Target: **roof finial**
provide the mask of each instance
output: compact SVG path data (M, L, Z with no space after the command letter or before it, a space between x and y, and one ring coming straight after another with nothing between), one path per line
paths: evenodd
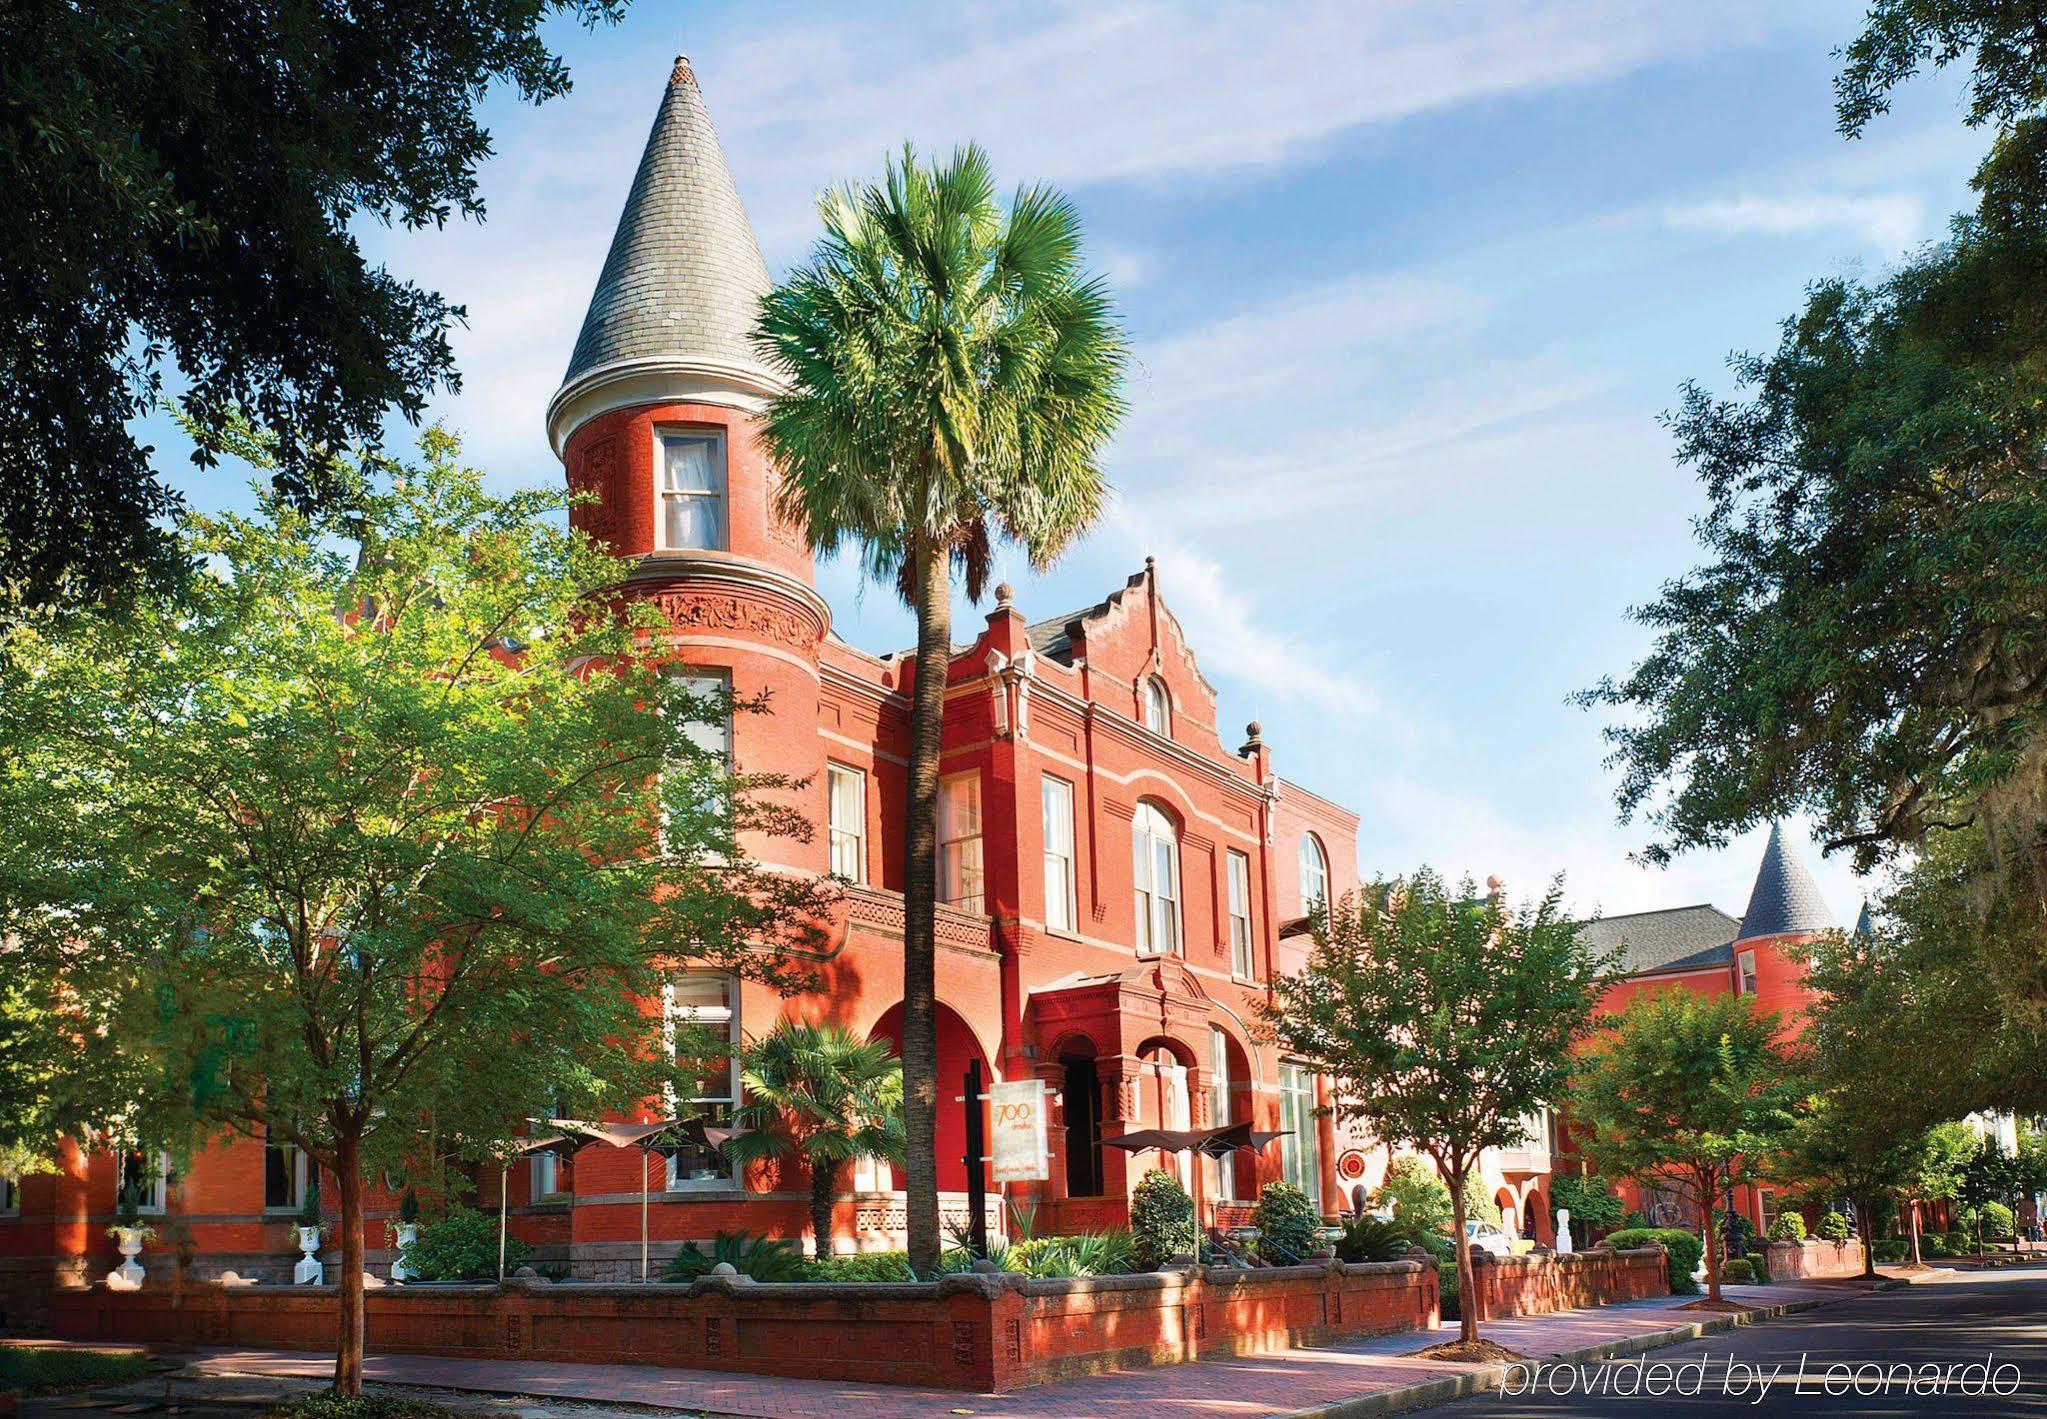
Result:
M683 83L695 88L697 83L688 54L679 52L675 58L669 81L670 88Z

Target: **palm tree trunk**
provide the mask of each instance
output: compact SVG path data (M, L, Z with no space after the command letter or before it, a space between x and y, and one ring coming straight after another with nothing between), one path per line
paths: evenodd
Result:
M838 1168L834 1165L818 1161L812 1163L812 1173L810 1206L814 1256L817 1261L823 1262L830 1256L832 1243L832 1207Z
M344 1137L335 1148L335 1169L339 1192L341 1241L338 1286L339 1311L334 1389L339 1394L353 1396L361 1394L365 1341L363 1204L359 1146L356 1139Z
M947 549L921 537L913 543L918 646L911 712L906 843L903 1010L903 1054L907 1247L910 1266L921 1277L936 1272L940 1253L935 1144L938 1093L936 1073L935 910L938 886L937 823L940 757L945 691L950 659L950 591Z

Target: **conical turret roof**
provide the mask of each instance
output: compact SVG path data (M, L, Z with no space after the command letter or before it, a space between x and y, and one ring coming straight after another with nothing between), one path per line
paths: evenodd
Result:
M760 298L770 287L769 276L687 56L677 57L563 381L563 390L607 368L671 365L758 372L760 367L748 341Z
M1773 824L1769 840L1736 941L1786 934L1823 932L1834 928L1835 923L1817 885L1803 862L1787 844L1780 824Z

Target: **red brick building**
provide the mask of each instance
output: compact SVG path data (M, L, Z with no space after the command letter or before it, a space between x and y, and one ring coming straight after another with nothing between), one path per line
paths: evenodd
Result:
M1638 995L1683 988L1705 994L1737 993L1752 998L1758 1010L1778 1014L1785 1038L1797 1037L1813 1000L1803 981L1804 971L1792 948L1838 928L1810 872L1778 826L1773 826L1745 913L1739 921L1707 903L1604 918L1587 925L1583 934L1600 950L1616 953L1619 965L1601 1000L1602 1010L1618 1010ZM1690 1207L1675 1196L1629 1183L1617 1184L1627 1207L1642 1211L1657 1225L1689 1225ZM1761 1229L1775 1216L1776 1189L1743 1185L1733 1190L1733 1206Z
M1205 1166L1208 1197L1242 1203L1270 1178L1291 1177L1333 1210L1342 1200L1319 1081L1254 1038L1253 1019L1274 974L1297 964L1307 942L1281 928L1356 886L1356 815L1281 777L1256 725L1226 733L1215 694L1148 564L1098 602L1063 615L1028 616L1006 589L950 665L944 746L938 982L941 1097L951 1098L970 1058L993 1080L1043 1079L1053 1100L1049 1179L1011 1188L1037 1202L1040 1228L1084 1228L1122 1221L1130 1188L1159 1158L1103 1147L1100 1139L1134 1128L1246 1121L1293 1132L1258 1156ZM847 879L847 906L817 967L824 989L789 999L715 975L678 977L667 1002L677 1014L753 1037L782 1017L835 1020L869 1037L899 1036L903 905L902 821L912 656L871 654L836 637L803 536L771 514L775 472L762 453L754 418L778 385L745 338L768 277L688 62L677 61L546 429L573 489L594 495L572 518L630 562L632 586L666 613L677 669L769 703L716 734L737 769L805 779L814 838L752 842L764 864ZM596 1145L567 1161L532 1159L510 1173L512 1230L585 1276L625 1276L638 1271L642 1169L647 1168L656 1256L727 1227L801 1235L807 1178L773 1169L740 1177L712 1153L652 1157ZM159 1233L144 1264L288 1277L291 1222L305 1183L302 1159L245 1139L202 1148L175 1178L159 1160L130 1160ZM112 1156L72 1156L65 1172L9 1186L0 1223L0 1278L16 1296L105 1274L118 1166ZM900 1243L902 1199L886 1170L865 1169L839 1204L842 1233L867 1248ZM938 1135L944 1212L964 1220L963 1114L943 1107ZM692 1102L715 1118L734 1104L737 1070ZM391 1199L372 1197L370 1246L379 1270L391 1254L377 1249Z

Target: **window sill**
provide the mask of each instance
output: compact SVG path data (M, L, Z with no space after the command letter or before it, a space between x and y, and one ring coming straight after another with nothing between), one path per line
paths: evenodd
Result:
M730 1177L707 1179L678 1179L668 1184L661 1196L673 1198L707 1194L737 1193L745 1191L738 1180Z

